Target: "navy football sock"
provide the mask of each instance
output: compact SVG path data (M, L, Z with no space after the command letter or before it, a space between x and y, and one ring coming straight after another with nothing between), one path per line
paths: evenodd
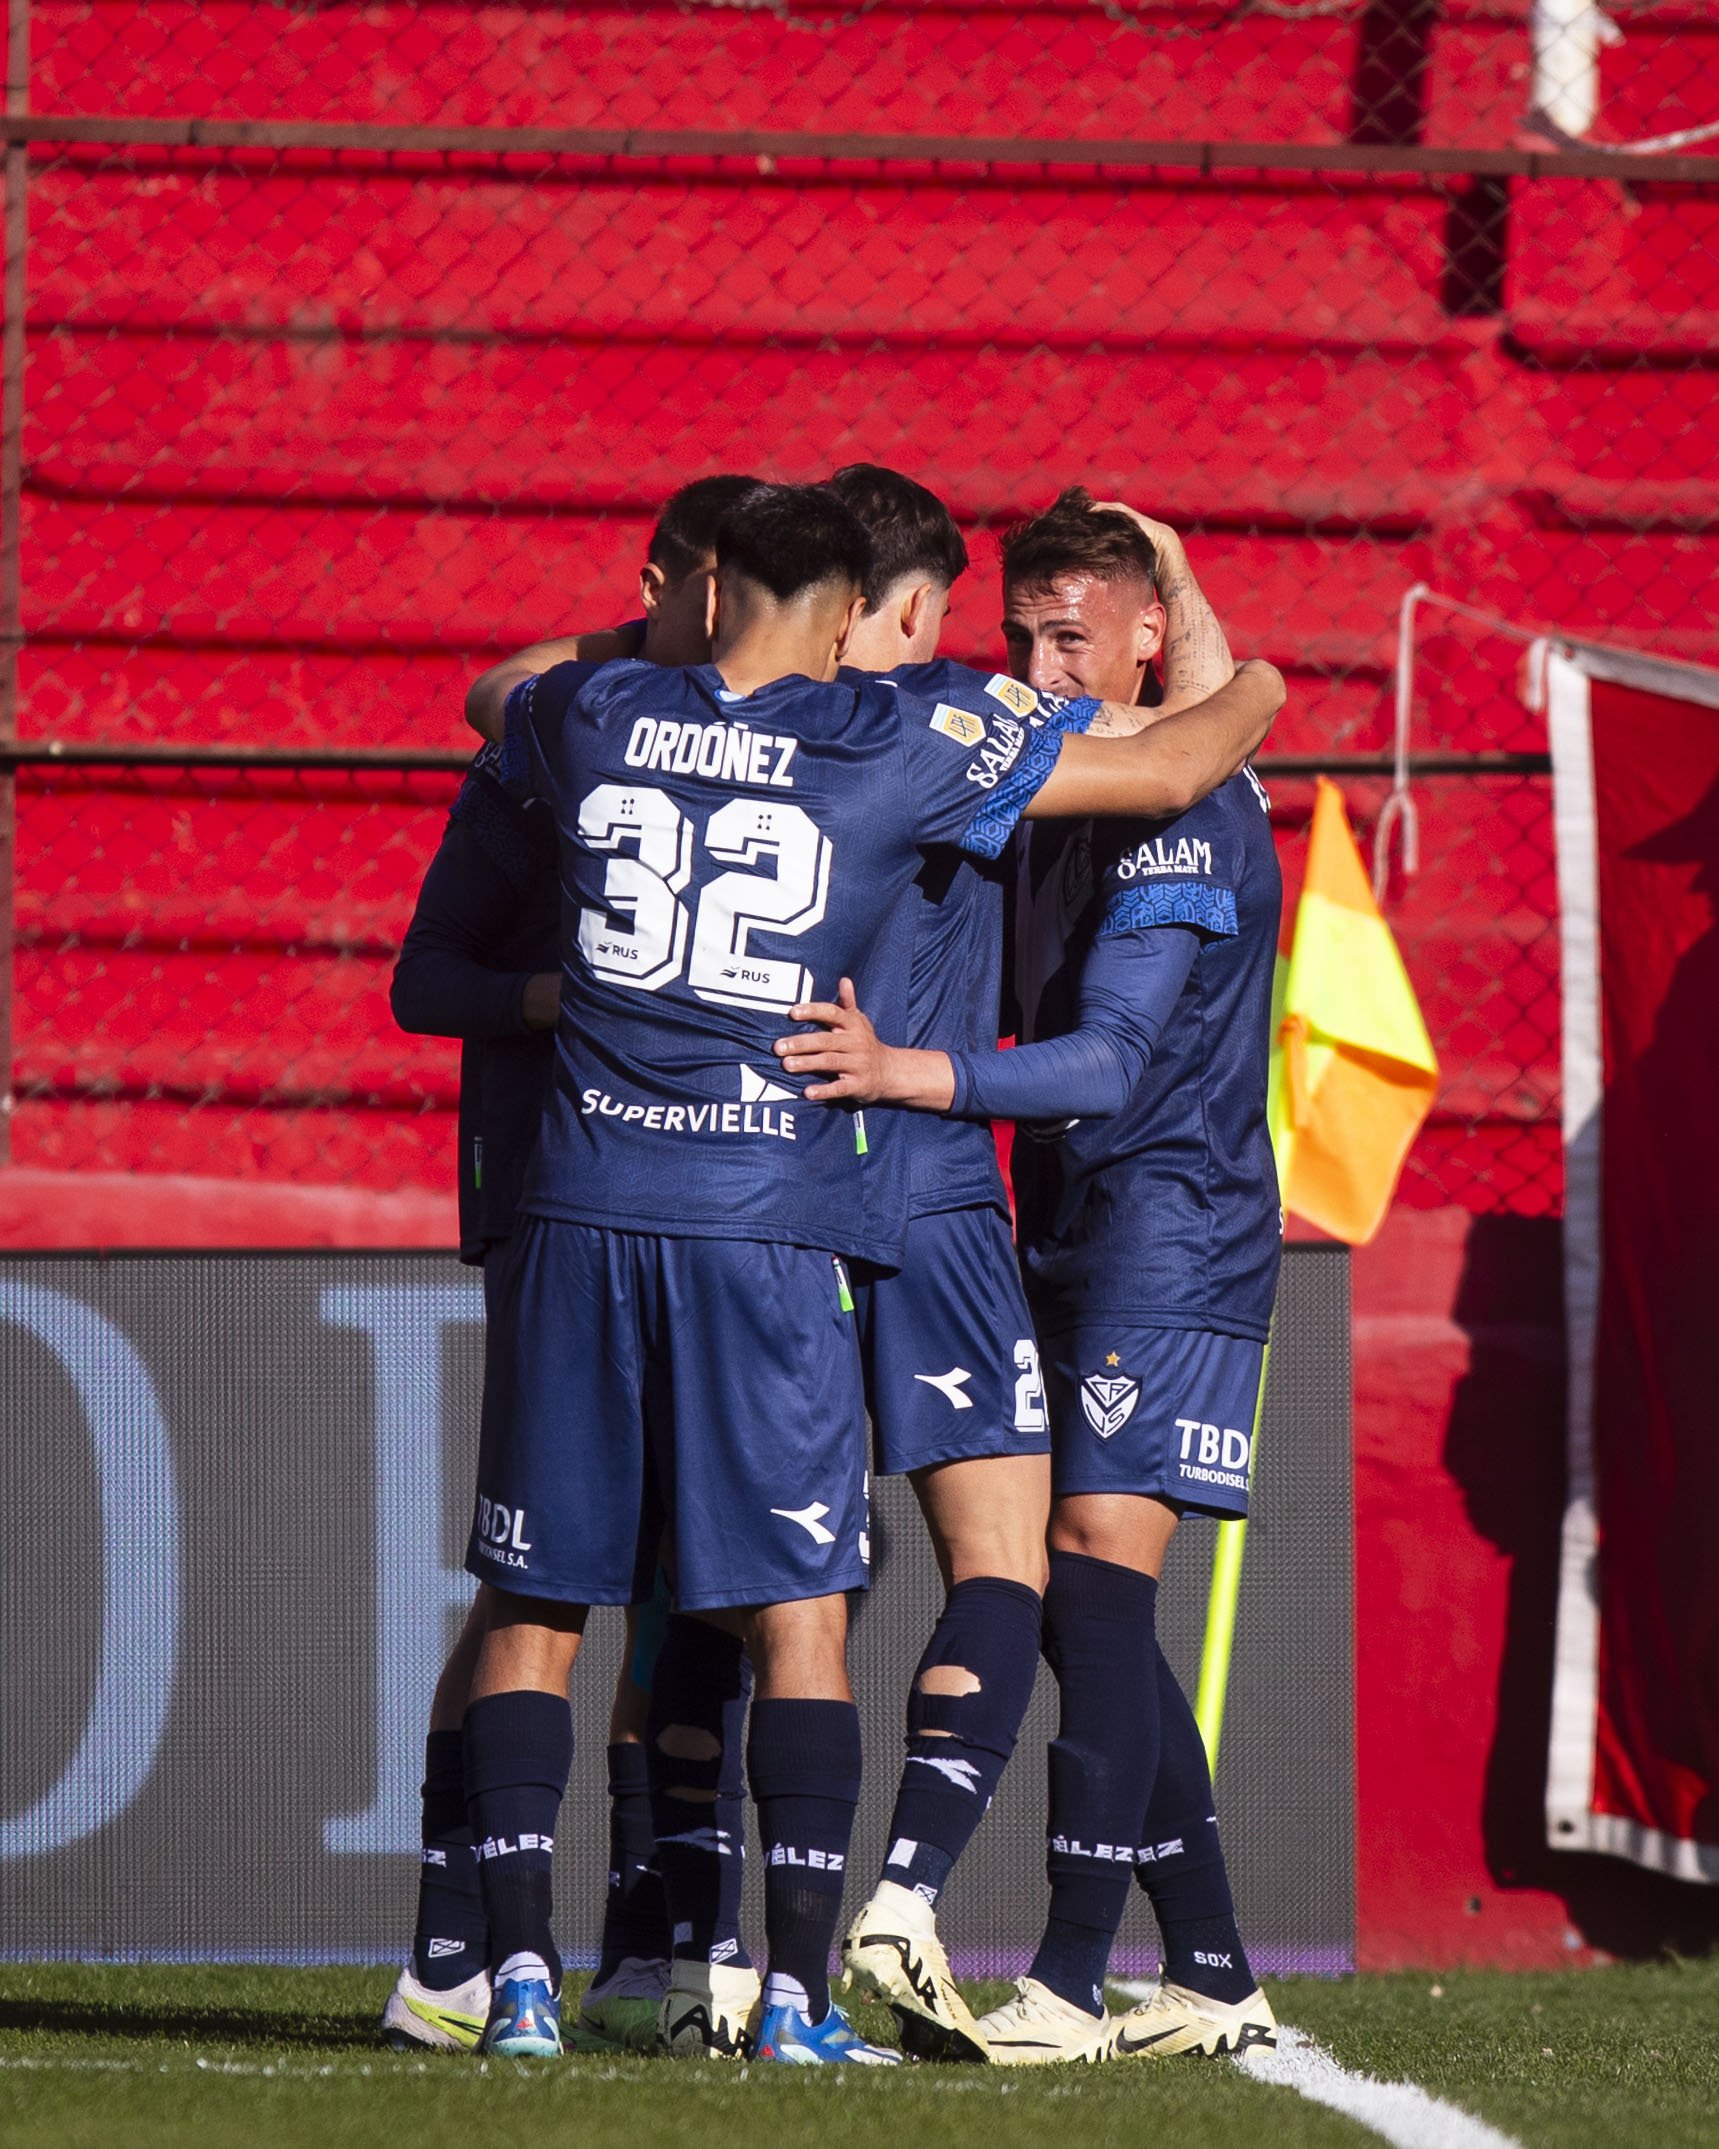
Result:
M829 2011L828 1966L841 1906L847 1856L862 1774L859 1711L850 1701L772 1699L755 1704L748 1748L748 1771L757 1808L765 1868L765 1904L768 1965L767 2002L802 2006L814 2023Z
M1163 1941L1165 1979L1231 2005L1246 1999L1257 1984L1239 1932L1220 1841L1207 1755L1192 1709L1160 1649L1157 1659L1162 1731L1160 1762L1142 1838L1144 1853L1136 1875L1152 1903Z
M889 1829L889 1849L883 1877L911 1889L933 1904L987 1809L1012 1752L1033 1689L1040 1643L1042 1599L1025 1584L984 1576L955 1585L916 1671L907 1709L907 1758ZM946 1687L957 1686L964 1672L973 1682L971 1692L923 1692L925 1674L940 1671Z
M489 1934L491 1969L497 1972L519 1953L536 1954L547 1964L552 1984L559 1990L561 1967L553 1936L552 1858L557 1820L573 1757L572 1713L565 1697L521 1690L486 1697L467 1706L463 1729L467 1806Z
M672 1955L677 1959L750 1966L739 1924L745 1853L744 1735L751 1685L751 1666L740 1639L695 1617L671 1615L653 1673L646 1739L657 1863L664 1889Z
M1047 1871L1051 1886L1050 1917L1030 1974L1071 2003L1095 2014L1103 2013L1103 1978L1126 1903L1142 1819L1157 1766L1159 1741L1154 1626L1157 1582L1131 1568L1064 1552L1052 1552L1044 1613L1044 1652L1060 1684L1059 1734L1050 1747Z
M414 1973L422 1984L435 1991L449 1991L480 1973L486 1962L487 1932L465 1803L462 1732L454 1729L428 1732L425 1744L425 1774L422 1788L421 1861L412 1961Z
M612 1976L624 1959L660 1960L668 1955L668 1929L662 1881L656 1867L646 1751L641 1743L615 1742L608 1747L609 1865L599 1960L593 1983L600 1983Z

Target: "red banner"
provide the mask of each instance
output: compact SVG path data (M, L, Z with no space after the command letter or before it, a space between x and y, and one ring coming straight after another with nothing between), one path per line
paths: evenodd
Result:
M1611 1853L1686 1879L1719 1882L1719 673L1594 647L1549 645L1537 652L1551 731L1563 939L1567 1301L1570 1357L1569 1459L1548 1796L1548 1833L1554 1847Z

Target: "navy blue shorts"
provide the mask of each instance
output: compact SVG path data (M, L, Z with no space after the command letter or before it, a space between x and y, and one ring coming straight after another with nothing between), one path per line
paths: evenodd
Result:
M509 1592L589 1605L646 1601L666 1529L678 1606L688 1609L794 1601L864 1586L868 1556L865 1424L856 1326L843 1269L827 1252L764 1242L663 1238L526 1216L498 1262L488 1335L476 1512L465 1564L477 1577Z
M883 1475L901 1475L948 1461L1046 1453L1050 1443L1039 1357L1006 1217L989 1204L912 1218L903 1263L896 1273L869 1275L857 1288L861 1342L873 1428L875 1467Z
M1053 1494L1124 1493L1149 1496L1190 1512L1237 1517L1247 1514L1253 1433L1264 1359L1264 1344L1220 1333L1131 1326L1097 1320L1044 1339L1045 1369L1053 1433Z

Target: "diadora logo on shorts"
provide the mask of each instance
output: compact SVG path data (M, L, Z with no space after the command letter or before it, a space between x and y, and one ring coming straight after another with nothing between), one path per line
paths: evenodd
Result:
M971 1397L964 1392L965 1384L972 1378L970 1370L957 1366L942 1374L919 1373L913 1376L916 1382L924 1384L942 1393L955 1410L967 1410L974 1407Z
M965 747L971 748L981 743L987 734L983 719L976 715L946 704L938 704L930 720L931 728Z
M826 1528L823 1520L831 1511L826 1503L815 1502L800 1510L773 1508L770 1513L796 1523L806 1531L819 1546L835 1543L835 1534Z
M524 1509L515 1509L480 1494L478 1500L477 1533L481 1555L493 1562L510 1568L523 1569L529 1564L524 1555L532 1550L532 1542L525 1536L526 1518Z
M628 767L651 771L698 775L715 780L792 789L791 765L800 742L796 737L757 731L742 723L686 723L642 717L633 724L623 758Z
M1088 1422L1101 1439L1109 1439L1126 1424L1133 1415L1140 1401L1140 1382L1132 1377L1093 1374L1085 1377L1081 1382L1080 1397L1083 1412Z
M1024 683L1001 674L990 677L986 684L986 693L1020 718L1029 718L1038 709L1040 698L1036 692Z
M1182 1476L1246 1491L1252 1436L1234 1428L1222 1428L1190 1418L1177 1418L1174 1423L1181 1436L1178 1467Z

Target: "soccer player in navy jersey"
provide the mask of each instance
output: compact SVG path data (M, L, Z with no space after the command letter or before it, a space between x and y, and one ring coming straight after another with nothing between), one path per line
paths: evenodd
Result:
M1263 793L1245 769L1189 812L1169 822L1105 817L1086 830L1034 829L1022 846L1016 925L1018 987L1027 1044L1011 1053L881 1048L851 1001L792 1011L829 1025L826 1045L786 1038L777 1048L786 1071L834 1077L807 1094L1021 1122L1015 1169L1022 1264L1047 1367L1054 1479L1044 1650L1059 1679L1063 1714L1051 1757L1050 1920L1028 1977L979 2026L1003 2063L1234 2050L1276 2037L1236 1927L1199 1732L1154 1637L1155 1590L1170 1537L1182 1513L1246 1514L1252 1428L1279 1261L1281 1226L1265 1110L1270 999L1281 890ZM1006 628L1014 671L1040 690L1138 694L1164 628L1165 708L1208 690L1229 668L1227 648L1172 532L1072 491L1004 540ZM1119 2021L1106 2015L1101 1988L1133 1872L1152 1898L1165 1944L1165 1978L1151 2002Z
M462 1039L457 1170L461 1260L485 1268L486 1292L500 1266L488 1258L508 1240L549 1077L560 993L559 908L554 825L548 812L499 780L499 748L484 746L463 783L421 889L394 975L390 1006L403 1030ZM490 2000L485 1928L465 1809L461 1720L489 1601L482 1587L437 1681L426 1740L419 1895L413 1949L384 2011L383 2034L397 2045L470 2050L481 2035ZM654 1856L642 1744L655 1625L629 1607L627 1645L609 1722L610 1874L598 1971L582 2002L580 2030L609 2044L652 2049L667 1976L668 1932ZM640 574L642 657L655 664L682 664L708 656L708 599L717 522L758 480L727 474L694 481L671 496L654 526ZM742 1797L736 1780L724 1786L732 1832Z
M909 1684L905 1758L876 1886L847 1928L842 1959L854 1981L891 2004L905 2049L917 2056L986 2062L990 2055L935 1932L936 1903L997 1789L1032 1694L1039 1653L1050 1490L1049 1437L1037 1348L1017 1268L1007 1203L989 1127L973 1122L909 1114L897 1127L909 1153L908 1228L900 1268L874 1274L857 1294L876 1469L911 1478L945 1583L945 1604ZM875 553L866 609L847 643L848 666L886 673L933 699L964 669L934 661L952 585L967 565L966 547L946 506L922 485L878 465L850 465L828 482L865 522ZM951 850L929 856L916 884L907 1042L991 1050L996 1041L1001 990L1005 859L993 862ZM1015 707L1036 715L1036 695L1017 684Z
M1152 739L1089 741L1022 719L1011 682L972 675L964 701L923 702L894 681L833 677L871 566L864 528L826 491L761 489L719 531L713 664L681 672L554 662L562 650L544 644L483 675L468 697L468 718L522 761L559 822L564 909L562 1010L552 1090L503 1287L509 1316L492 1332L471 1566L497 1586L465 1720L467 1776L498 1978L485 2047L506 2054L559 2049L548 1847L571 1753L566 1684L589 1603L632 1601L665 1515L681 1606L744 1609L759 1682L747 1759L765 1849L768 1974L755 2040L760 2058L891 2061L856 2038L828 1999L826 1968L858 1786L858 1724L845 1673L845 1591L865 1580L863 1412L845 1257L897 1262L906 1223L906 1172L896 1144L870 1144L846 1115L806 1112L770 1056L783 1014L823 976L855 975L892 1020L906 1009L913 879L928 845L996 855L1023 813L1153 807L1209 787L1216 726L1232 764L1282 698L1268 666L1221 694L1202 724Z

